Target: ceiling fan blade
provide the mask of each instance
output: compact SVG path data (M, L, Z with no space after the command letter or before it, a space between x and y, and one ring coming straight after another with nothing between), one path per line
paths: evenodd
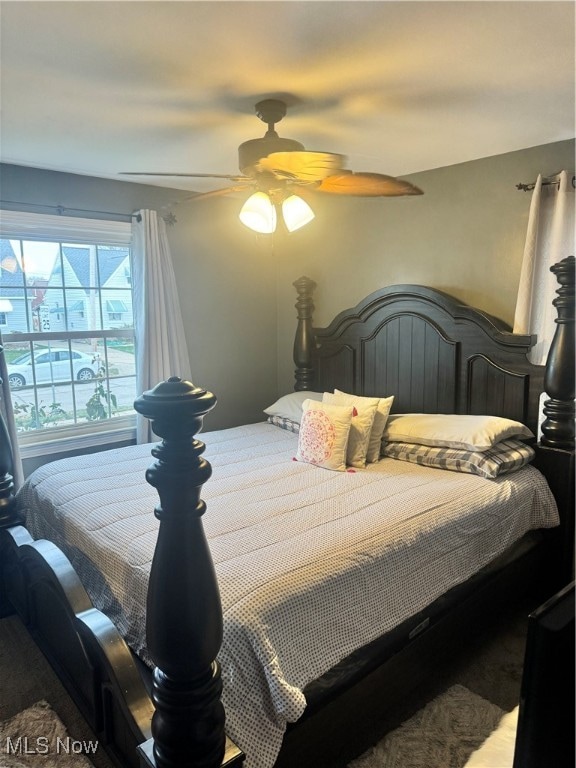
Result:
M406 181L393 177L377 173L361 172L351 172L342 174L334 174L322 180L314 190L334 194L357 196L382 196L386 197L423 194L422 190Z
M147 172L120 172L119 175L159 176L168 177L178 177L201 178L218 178L225 179L237 182L244 182L242 181L252 182L253 180L247 176L239 175L212 174L206 173L169 173Z
M320 181L342 170L346 159L343 155L331 153L310 151L290 151L286 152L274 152L259 160L257 164L257 170L270 172L279 177L308 181Z
M210 197L214 197L223 196L227 194L238 192L246 192L246 186L239 186L237 187L231 187L221 188L216 190L212 190L207 192L195 194L185 198L186 201L192 200L196 200L205 199Z

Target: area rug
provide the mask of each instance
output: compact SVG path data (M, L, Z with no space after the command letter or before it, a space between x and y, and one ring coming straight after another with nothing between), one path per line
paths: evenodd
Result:
M375 746L349 764L348 768L463 768L473 751L479 747L491 732L495 729L504 713L502 709L460 685L454 685L430 702L412 717L386 736Z
M46 701L40 701L0 724L0 768L94 768L86 755L94 752L99 747L96 741L77 740L71 737L60 719Z

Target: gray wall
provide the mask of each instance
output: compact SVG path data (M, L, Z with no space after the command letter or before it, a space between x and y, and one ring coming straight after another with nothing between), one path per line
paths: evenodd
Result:
M315 324L325 326L336 313L355 304L366 295L382 286L400 283L428 284L512 323L531 194L516 190L516 183L534 181L538 173L549 174L574 167L574 140L538 147L412 175L408 179L425 190L423 197L355 200L321 197L312 201L317 217L311 225L289 235L278 233L272 238L252 234L237 221L239 199L219 198L186 203L183 191L12 166L2 166L1 199L128 213L143 207L172 209L178 222L168 230L195 383L214 391L220 402L206 420L206 428L218 428L259 420L266 404L293 387L292 347L295 319L293 281L304 273L317 282Z
M1 165L0 199L14 202L13 208L48 213L54 210L26 206L52 206L129 214L141 208L170 210L176 215L177 223L167 228L184 320L194 383L213 391L218 398L218 405L205 419L205 429L216 429L262 419L262 409L275 398L277 389L276 300L274 285L274 264L270 257L270 242L262 243L237 220L238 201L213 199L200 202L184 201L189 194L182 191L121 181L100 179L11 165Z
M277 240L278 279L279 389L283 393L293 386L292 339L294 327L294 280L304 274L318 282L315 297L315 326L325 326L339 311L353 306L367 294L383 286L405 283L429 284L512 324L531 197L530 193L516 190L516 184L533 182L539 173L547 175L563 169L574 170L575 142L570 140L411 175L406 178L424 190L423 196L385 199L323 199L313 203L317 216L313 224L298 232Z

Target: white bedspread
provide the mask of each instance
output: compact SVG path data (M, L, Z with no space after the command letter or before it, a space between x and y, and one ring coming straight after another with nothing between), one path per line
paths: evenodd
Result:
M544 478L531 466L495 481L388 459L355 472L334 472L294 461L298 436L266 422L202 435L214 472L201 493L208 506L203 520L218 577L224 613L224 641L219 657L222 667L228 734L247 752L246 768L270 768L275 761L287 722L297 720L306 706L302 688L358 647L384 633L487 564L530 529L558 524L556 507ZM33 536L52 540L67 553L97 607L107 613L132 648L146 658L144 623L145 595L158 524L153 512L158 495L144 480L144 471L152 462L149 444L55 462L36 470L20 492L20 503L29 510L27 525ZM105 580L92 564L107 574Z

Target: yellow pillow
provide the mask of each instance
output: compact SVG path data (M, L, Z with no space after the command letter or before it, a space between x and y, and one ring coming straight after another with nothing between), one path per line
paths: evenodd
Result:
M329 469L341 471L346 471L346 453L352 418L353 406L340 406L327 404L313 400L307 399L302 404L302 416L298 438L297 460Z

